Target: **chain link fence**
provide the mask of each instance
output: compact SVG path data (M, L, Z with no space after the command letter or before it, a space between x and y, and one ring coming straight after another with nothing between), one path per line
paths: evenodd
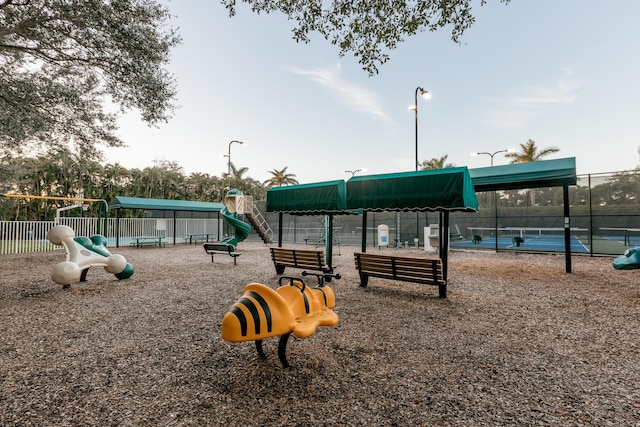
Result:
M510 250L540 252L564 252L564 229L563 188L555 187L478 193L479 213L452 213L450 217L451 247L465 249ZM595 255L616 255L631 247L640 246L640 170L582 175L578 176L577 185L569 187L571 250L575 253ZM420 213L410 212L368 213L367 245L376 246L378 224L388 225L390 246L402 247L415 246L415 237L422 248L425 242L425 227L439 223L439 214L435 212ZM302 243L319 247L324 245L325 233L324 216L303 216L283 215L283 242L288 243ZM343 215L334 217L334 244L349 245L360 245L363 230L360 215ZM278 214L267 213L266 218L277 236ZM255 202L259 209L265 213L264 202ZM260 240L252 235L250 239Z

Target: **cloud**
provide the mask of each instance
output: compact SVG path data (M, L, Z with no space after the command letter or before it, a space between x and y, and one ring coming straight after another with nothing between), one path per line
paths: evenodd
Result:
M332 94L337 101L351 109L371 115L380 120L388 122L392 122L392 120L384 111L381 101L376 93L369 89L345 80L340 75L341 68L339 64L330 68L311 69L311 70L289 67L288 70L293 73L304 76L330 90Z
M577 91L583 85L575 77L573 68L568 67L563 70L564 77L553 84L548 86L534 86L523 89L519 95L496 98L492 101L495 106L484 114L483 121L492 127L501 128L519 128L524 126L551 106L563 104L573 104L578 100Z

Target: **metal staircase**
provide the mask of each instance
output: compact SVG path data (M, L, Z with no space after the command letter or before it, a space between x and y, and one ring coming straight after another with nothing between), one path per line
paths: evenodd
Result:
M244 211L243 213L247 218L265 244L272 243L273 231L262 214L254 203L253 198L249 196L245 196Z

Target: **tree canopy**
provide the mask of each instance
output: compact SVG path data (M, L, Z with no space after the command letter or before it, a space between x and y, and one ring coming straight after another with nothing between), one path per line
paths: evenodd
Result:
M505 157L512 159L510 163L515 163L532 162L541 160L542 158L554 153L555 153L561 150L554 146L549 147L539 150L534 140L530 139L525 143L520 144L521 152L506 152Z
M451 163L446 163L448 157L448 153L438 158L433 158L429 160L424 160L421 165L421 170L433 170L456 167Z
M309 43L314 32L338 47L340 56L350 53L357 57L364 70L371 75L378 73L378 66L390 60L388 51L395 49L408 36L412 36L420 32L437 30L446 27L451 27L451 37L454 42L459 43L462 35L475 21L471 6L472 0L394 0L382 1L360 0L334 0L330 2L319 0L240 0L241 3L247 3L253 12L262 13L281 12L296 23L292 31L294 40L298 42ZM236 0L221 0L232 16L236 15ZM501 3L509 4L510 0L500 0ZM480 0L480 5L484 5L487 0Z
M288 166L280 170L274 169L268 172L273 176L267 180L262 183L269 189L275 186L283 186L287 185L298 184L295 174L287 173Z
M168 26L170 15L168 9L152 0L1 0L0 5L0 148L16 153L29 146L71 145L95 155L96 145L119 146L124 145L116 134L117 109L109 108L110 102L121 110L134 109L139 111L143 120L152 125L167 120L173 113L176 92L175 79L165 68L169 61L169 50L181 42L177 32Z

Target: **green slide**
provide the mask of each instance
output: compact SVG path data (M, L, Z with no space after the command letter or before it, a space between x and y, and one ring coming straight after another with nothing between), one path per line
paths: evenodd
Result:
M235 236L224 239L222 242L234 245L235 247L240 242L247 238L251 230L251 226L243 221L239 219L237 213L231 213L225 206L220 212L224 220L235 229Z

